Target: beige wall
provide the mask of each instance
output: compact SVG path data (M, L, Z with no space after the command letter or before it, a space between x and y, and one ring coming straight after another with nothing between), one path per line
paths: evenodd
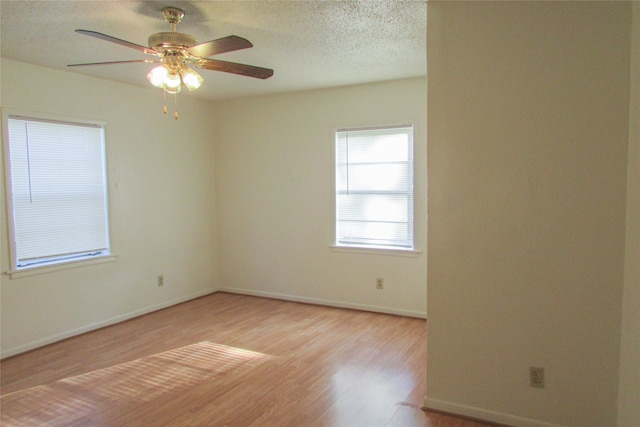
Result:
M623 307L622 340L620 374L619 409L618 427L635 427L640 426L640 185L640 27L640 2L633 2L633 9L631 71L631 84L627 186L627 220L625 277Z
M217 284L214 175L212 169L214 152L210 118L213 109L210 104L181 97L179 103L181 118L177 121L162 115L162 93L152 88L148 90L2 59L2 108L106 121L106 141L112 250L118 257L116 262L14 279L1 274L2 356L8 355L131 316L213 291ZM9 270L4 192L1 209L2 272ZM164 274L165 287L156 287L156 276Z
M616 2L428 2L429 147L428 368L426 406L520 426L616 426L624 261L629 101L630 3ZM545 367L546 388L539 390L528 386L529 366ZM627 317L637 321L637 313Z
M419 316L426 314L426 181L426 78L397 81L223 102L216 103L216 165L218 236L220 276L221 288L237 292ZM411 123L415 125L415 212L417 248L423 252L413 257L336 252L329 247L334 243L334 169L333 165L334 133L336 128L396 124ZM384 278L385 290L375 290L375 279Z
M112 251L117 255L117 262L13 279L6 275L1 276L2 353L3 357L218 289L218 274L228 290L315 302L423 316L426 311L426 237L425 102L426 78L222 103L216 106L181 96L179 121L161 115L162 99L158 92L5 60L2 64L2 108L106 121ZM418 246L423 252L413 257L331 252L333 227L332 170L333 130L337 127L409 122L416 124L416 177L416 229ZM2 272L9 269L4 198L2 194ZM375 278L385 278L385 290L375 290ZM166 285L158 289L155 278L163 273ZM218 258L216 243L226 248ZM214 132L220 139L214 154Z

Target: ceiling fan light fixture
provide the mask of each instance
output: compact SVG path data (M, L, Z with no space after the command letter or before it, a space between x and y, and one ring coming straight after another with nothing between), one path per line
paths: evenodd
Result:
M202 85L204 81L200 74L190 68L185 66L181 73L182 81L189 91L192 91L197 89Z
M67 66L80 66L118 64L139 62L144 63L162 63L147 72L147 79L155 87L163 90L163 95L166 100L166 94L176 94L180 92L183 84L189 91L197 90L204 82L203 77L187 65L202 69L225 72L254 78L265 79L269 78L274 74L272 69L232 62L210 59L211 56L253 47L252 43L244 38L233 35L198 44L197 40L193 36L176 32L176 26L184 16L184 11L174 7L166 7L161 10L164 17L170 26L170 31L152 34L148 39L148 47L144 46L94 31L76 29L78 33L130 48L148 55L159 57L159 61L147 59L71 64ZM178 118L176 110L174 117Z

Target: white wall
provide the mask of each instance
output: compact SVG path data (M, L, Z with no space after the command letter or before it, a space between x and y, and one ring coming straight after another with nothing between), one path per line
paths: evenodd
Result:
M118 257L116 262L14 279L2 273L1 286L2 356L9 355L118 320L210 292L217 286L215 187L213 170L214 154L211 118L212 104L183 97L179 99L180 120L162 115L162 95L154 88L144 89L34 66L3 59L1 64L2 90L1 104L3 108L106 121L106 140L112 250ZM3 272L9 270L5 198L3 192L1 233L2 247L1 267ZM156 287L156 276L164 274L165 287Z
M421 316L426 314L426 127L426 78L417 78L397 81L216 103L216 170L218 234L220 276L221 287L230 291ZM416 240L420 255L412 257L335 252L329 248L334 242L333 156L334 130L338 128L409 123L415 124ZM376 277L384 278L385 290L375 290Z
M616 426L624 261L629 103L630 4L622 2L428 2L429 148L428 366L426 406L519 426ZM540 390L528 386L529 366L545 367L546 387ZM626 398L637 400L637 384ZM628 315L628 321L637 323L637 313ZM638 191L636 180L629 191Z
M633 8L631 74L631 90L630 105L627 194L627 217L625 274L623 308L622 339L620 374L619 409L618 427L635 427L640 426L640 188L638 184L640 180L640 2L633 2Z

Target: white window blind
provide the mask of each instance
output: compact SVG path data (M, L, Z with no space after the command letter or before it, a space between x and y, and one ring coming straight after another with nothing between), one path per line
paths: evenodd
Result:
M10 195L11 210L9 217L13 240L12 268L18 269L109 254L108 221L104 145L104 128L99 125L68 123L9 116L7 123L9 140L7 156L10 173L10 182L7 189Z
M401 126L359 129L341 129L336 132L336 246L355 246L397 249L413 249L413 128L410 124Z

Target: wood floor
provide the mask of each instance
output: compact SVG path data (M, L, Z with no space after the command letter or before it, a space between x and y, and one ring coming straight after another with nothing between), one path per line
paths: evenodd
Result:
M221 293L217 293L1 361L1 392L0 405L2 426L224 426L232 427L307 426L365 427L369 426L482 427L487 424L420 410L425 393L426 349L426 324L424 320Z

